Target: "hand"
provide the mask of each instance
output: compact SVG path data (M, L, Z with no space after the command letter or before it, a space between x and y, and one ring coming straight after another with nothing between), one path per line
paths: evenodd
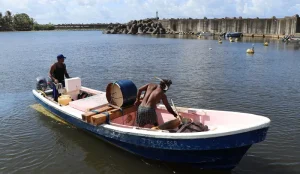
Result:
M54 83L58 84L59 83L57 79L56 80L55 78Z
M136 100L134 104L135 106L139 106L141 102L138 100Z

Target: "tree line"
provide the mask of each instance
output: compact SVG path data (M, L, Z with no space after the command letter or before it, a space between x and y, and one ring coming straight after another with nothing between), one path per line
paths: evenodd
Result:
M48 24L38 24L34 19L29 17L30 16L25 13L22 13L13 15L10 11L6 11L4 17L3 15L0 11L0 31L22 31L41 30L53 30L55 29L54 25L50 23Z

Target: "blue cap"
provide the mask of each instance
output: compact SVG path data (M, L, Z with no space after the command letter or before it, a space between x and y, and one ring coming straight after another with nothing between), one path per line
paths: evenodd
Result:
M64 54L59 54L57 57L58 59L65 58L67 58L62 55Z

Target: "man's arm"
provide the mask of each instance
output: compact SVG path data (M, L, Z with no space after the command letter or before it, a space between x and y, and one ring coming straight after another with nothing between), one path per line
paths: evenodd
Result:
M137 97L136 98L135 105L139 104L140 100L140 98L142 91L146 91L148 87L149 84L147 84L143 86L138 89Z
M58 80L54 78L53 73L55 69L55 64L54 64L50 67L49 76L53 81L54 83L58 83Z
M167 111L175 116L173 117L177 117L177 115L172 108L169 103L167 99L167 96L164 94L163 93L162 100L163 104L165 105L167 110L169 110Z
M70 77L67 71L66 66L64 63L65 69L65 76L66 78L70 78Z

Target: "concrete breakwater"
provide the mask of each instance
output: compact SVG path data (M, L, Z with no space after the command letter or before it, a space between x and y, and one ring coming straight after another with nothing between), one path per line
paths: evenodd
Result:
M268 18L262 19L257 18L253 19L247 18L248 19L238 18L233 18L211 19L167 19L159 20L160 23L162 23L163 27L175 31L183 33L189 33L193 32L196 33L201 31L206 32L210 32L214 34L219 34L229 32L242 32L244 36L269 36L276 37L284 35L294 35L300 33L300 19L298 15L292 17L278 18L278 19L274 17L267 19Z
M151 19L135 20L131 21L126 24L114 25L116 26L109 25L104 33L109 34L168 34L169 32L163 27L161 23L154 18L155 19Z

